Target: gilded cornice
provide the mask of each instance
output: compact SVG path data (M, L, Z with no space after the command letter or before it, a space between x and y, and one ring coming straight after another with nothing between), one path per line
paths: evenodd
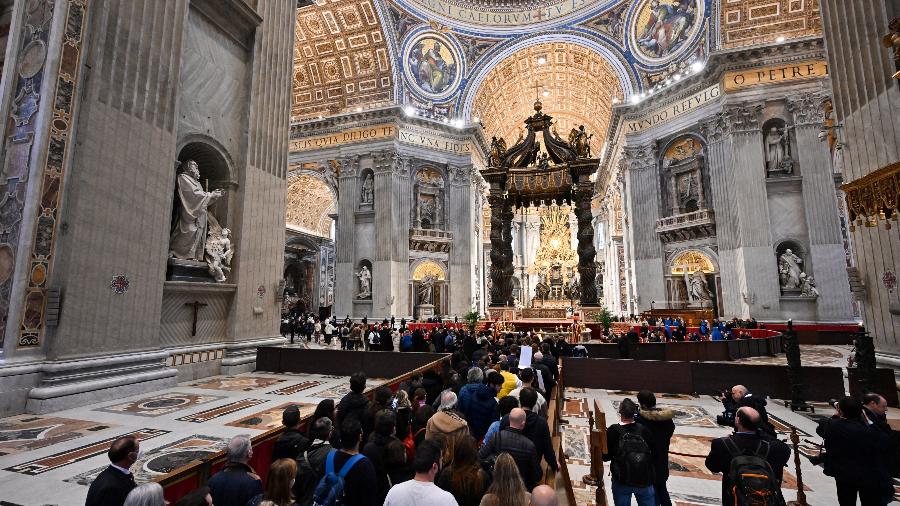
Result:
M865 227L876 227L879 220L883 221L886 229L892 228L889 220L897 221L898 213L900 213L900 161L843 185L842 189L845 193L849 218L858 225L865 225ZM855 232L855 226L851 224L850 230Z

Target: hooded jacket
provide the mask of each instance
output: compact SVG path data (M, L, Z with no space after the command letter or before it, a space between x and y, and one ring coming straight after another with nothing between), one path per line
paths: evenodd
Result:
M324 474L325 466L325 460L328 454L333 448L331 443L316 439L312 442L310 446L299 455L297 459L298 467L297 476L293 488L294 495L299 506L312 506L314 491Z
M456 441L469 433L468 425L465 419L460 415L453 411L439 411L432 416L426 424L425 439L432 439L435 434L441 434L446 438L445 455L445 462L451 462Z
M650 446L653 459L654 477L654 483L664 482L669 478L668 455L671 438L675 430L674 417L674 411L667 409L651 408L639 410L639 416L635 421L649 430L652 436L652 440L647 442Z
M350 392L341 399L337 406L336 427L342 427L344 420L350 417L355 417L363 426L364 437L367 437L372 428L366 426L367 412L370 402L366 396L360 393Z
M493 387L480 383L469 383L462 387L459 394L458 407L468 422L472 436L479 441L483 438L491 423L499 418L499 410L496 398L496 392Z
M371 460L375 468L377 488L378 504L383 503L390 488L394 485L412 478L406 459L406 446L396 437L373 433L361 452Z
M309 444L309 440L299 431L292 428L287 428L274 444L272 456L272 462L279 459L285 458L296 459L300 453L304 451Z

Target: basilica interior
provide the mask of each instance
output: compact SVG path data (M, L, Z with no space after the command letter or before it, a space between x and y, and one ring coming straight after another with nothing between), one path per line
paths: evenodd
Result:
M463 332L561 339L584 346L589 358L567 358L559 364L571 374L555 396L551 427L565 472L548 481L568 505L606 504L609 491L597 477L601 419L614 424L623 399L647 388L677 410L670 489L675 504L719 504L720 477L702 466L712 438L727 435L715 422L719 392L743 381L769 395L774 429L800 456L817 454L815 414L830 415L830 399L876 391L893 407L900 405L894 371L900 369L900 233L900 3L884 0L0 0L0 131L0 504L82 504L114 438L127 433L150 445L136 482L159 482L172 504L221 465L227 438L250 432L261 449L277 436L284 402L299 404L305 421L322 399L342 399L347 376L365 367L372 390L457 363L435 342L417 357L366 358L382 352L319 344L320 326L390 325L390 329ZM782 489L790 502L837 504L834 481L805 458L789 465ZM634 330L645 347L613 344ZM707 331L722 328L726 348ZM308 318L316 343L304 337Z

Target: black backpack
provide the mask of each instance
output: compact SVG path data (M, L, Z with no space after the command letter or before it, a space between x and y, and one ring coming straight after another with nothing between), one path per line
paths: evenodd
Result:
M641 435L624 431L618 443L618 450L612 461L611 472L614 479L621 484L634 487L646 487L653 484L653 467L650 447Z
M771 466L766 459L770 449L770 444L766 441L760 440L755 451L740 449L731 437L721 438L732 458L729 468L728 478L735 506L780 506L785 504L781 492L779 483Z

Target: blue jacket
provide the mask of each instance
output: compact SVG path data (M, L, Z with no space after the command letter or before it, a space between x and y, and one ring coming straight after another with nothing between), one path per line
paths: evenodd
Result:
M495 389L487 385L470 383L463 386L459 393L458 408L464 414L469 426L470 431L477 440L481 440L492 422L499 419L499 411Z

